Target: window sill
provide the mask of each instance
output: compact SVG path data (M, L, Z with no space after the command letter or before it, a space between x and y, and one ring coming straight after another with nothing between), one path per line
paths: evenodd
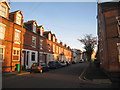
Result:
M16 44L20 44L20 42L13 42Z

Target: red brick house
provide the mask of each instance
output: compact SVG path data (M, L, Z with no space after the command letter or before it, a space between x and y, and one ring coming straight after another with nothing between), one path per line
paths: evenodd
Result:
M21 66L21 70L28 69L29 69L34 62L38 62L39 63L41 61L45 62L46 64L51 60L64 60L71 61L72 56L72 52L69 46L68 48L67 45L63 45L63 43L62 42L58 43L58 41L55 35L56 34L53 34L49 31L45 31L43 25L39 26L35 20L31 20L27 22L23 23L23 16L22 11L18 10L14 12L9 13L10 7L6 1L4 2L0 2L0 60L2 63L2 70L6 72L16 71L16 66L19 64Z
M99 58L101 61L101 67L105 69L107 71L112 73L116 72L120 72L120 2L107 2L103 3L98 3L98 40L99 38L98 44L99 42L98 49L98 54L100 58Z
M52 34L51 31L46 31L45 33L44 31L44 36L48 39L49 43L49 45L52 47L50 47L53 53L53 57L52 55L53 58L49 60L53 60L64 61L62 60L67 61L71 61L72 55L72 54L71 50L69 46L67 48L67 45L64 46L62 42L58 43L58 39L56 38L55 34Z
M21 11L20 10L10 13L9 12L10 8L7 2L0 2L1 5L0 12L1 10L0 15L0 60L2 60L2 63L3 71L15 71L16 67L16 64L20 64L21 56L20 58L22 47L21 48L22 39L22 32L23 28L22 30L23 26L22 27L23 20L23 16Z

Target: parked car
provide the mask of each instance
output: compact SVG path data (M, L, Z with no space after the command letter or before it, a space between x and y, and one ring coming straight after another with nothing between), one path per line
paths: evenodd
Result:
M39 63L42 68L43 72L46 71L50 70L49 69L49 67L45 62L41 61L39 62L41 63Z
M61 66L63 67L67 66L67 65L66 61L62 61L61 63L60 61Z
M43 71L41 65L40 65L37 63L33 63L30 70L30 73L35 72L37 72L42 73Z
M54 68L55 69L61 67L62 67L60 63L57 61L50 61L49 60L48 65L50 69Z

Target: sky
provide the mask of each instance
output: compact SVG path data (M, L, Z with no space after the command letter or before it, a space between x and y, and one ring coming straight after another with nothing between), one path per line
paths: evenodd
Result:
M72 48L74 48L78 49L83 50L83 45L76 39L83 38L85 34L93 34L93 36L97 36L97 17L96 19L97 13L97 3L95 2L10 2L10 8L11 6L10 12L16 11L17 10L21 10L23 13L24 18L24 22L31 20L36 20L38 24L39 25L43 25L45 29L45 31L50 31L55 34L58 40L58 42L61 41L65 44L66 44Z

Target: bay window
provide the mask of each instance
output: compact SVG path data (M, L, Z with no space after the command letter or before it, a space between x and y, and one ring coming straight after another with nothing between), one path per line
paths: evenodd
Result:
M13 60L16 61L16 60L19 61L20 59L20 49L13 49Z

